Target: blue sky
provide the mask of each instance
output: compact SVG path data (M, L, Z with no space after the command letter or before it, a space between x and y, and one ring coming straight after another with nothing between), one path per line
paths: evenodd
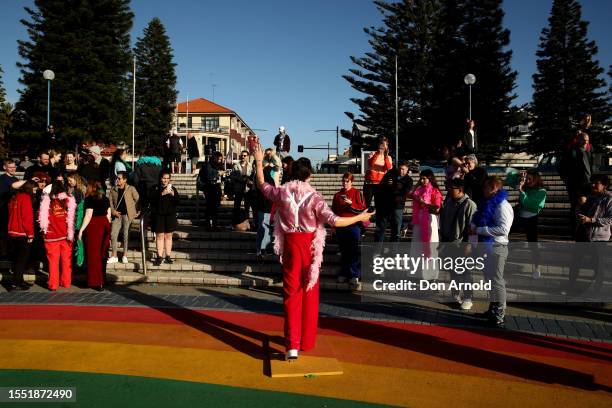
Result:
M315 129L350 128L350 122L342 112L356 110L350 99L357 94L341 76L351 67L349 55L361 55L368 50L367 37L363 32L363 26L380 25L380 15L370 0L319 0L297 1L262 0L258 1L232 0L223 2L190 0L132 0L132 8L136 16L132 36L134 42L151 18L159 17L165 25L174 50L178 81L179 99L202 97L212 99L212 85L216 83L215 102L234 110L253 128L270 130L260 134L265 144L270 145L278 127L284 124L292 138L293 144L311 146L330 143L335 147L335 135L331 133L314 133ZM535 55L541 30L547 23L552 0L506 0L503 7L506 12L505 24L511 31L512 64L518 73L516 104L529 101L532 93L531 76L535 69ZM18 21L27 15L22 9L32 1L2 1L2 13L0 17L0 64L5 72L3 78L9 102L18 100L17 40L26 38L25 28ZM582 0L584 19L590 22L588 36L599 45L598 59L605 70L612 62L612 24L612 0ZM326 155L325 151L311 151L307 156L316 159ZM341 138L341 150L348 142Z

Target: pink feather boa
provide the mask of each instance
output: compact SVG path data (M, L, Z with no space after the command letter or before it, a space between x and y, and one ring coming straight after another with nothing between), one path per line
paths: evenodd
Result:
M315 286L319 278L326 238L326 231L323 223L319 222L316 227L311 247L312 255L312 263L309 268L308 279L306 290L309 291ZM311 192L318 194L314 188L308 182L292 181L285 184L282 188L295 195L296 201L305 194ZM280 216L278 210L274 216L274 236L275 240L274 245L274 251L280 258L281 264L284 247L284 232L280 227Z
M56 198L60 200L67 200L67 205L68 211L66 220L67 226L68 241L73 241L74 237L74 225L76 210L76 202L73 197L65 193L60 193ZM49 195L45 194L42 199L39 212L39 224L43 233L47 232L49 225L49 215L51 199Z
M430 215L428 208L415 200L413 203L412 225L419 225L421 230L421 238L422 242L429 242L431 238ZM439 193L429 182L424 186L419 186L414 193L414 197L423 199L428 204L437 203L439 200L437 196Z

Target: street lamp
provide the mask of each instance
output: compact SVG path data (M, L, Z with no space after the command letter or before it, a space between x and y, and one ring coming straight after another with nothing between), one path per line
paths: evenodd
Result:
M476 78L475 75L471 74L467 74L464 78L464 82L469 88L469 117L470 121L472 119L472 115L471 90L472 85L476 82Z
M51 70L46 70L43 72L43 76L47 81L48 85L48 89L47 110L47 129L49 128L50 122L50 94L51 82L55 77L55 73Z

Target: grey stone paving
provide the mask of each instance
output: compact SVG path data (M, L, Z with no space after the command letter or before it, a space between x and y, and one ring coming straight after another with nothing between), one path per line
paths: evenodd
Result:
M119 306L165 308L188 308L212 310L222 310L277 314L282 313L282 301L278 298L263 298L217 294L184 295L162 294L151 294L125 289L95 293L68 292L62 293L30 292L9 292L0 294L0 304L58 304ZM320 304L320 317L397 322L415 324L436 325L483 330L495 330L486 327L485 322L473 314L451 310L438 309L422 305L406 304L381 304L350 302L337 303L328 299ZM516 316L508 315L506 322L506 331L612 343L612 324L605 321L597 322L575 318L561 318L534 316Z

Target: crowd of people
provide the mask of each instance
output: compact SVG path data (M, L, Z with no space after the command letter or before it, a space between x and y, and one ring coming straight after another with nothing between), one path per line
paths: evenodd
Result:
M156 236L157 255L152 264L172 263L172 233L176 230L179 193L170 183L170 171L163 169L162 162L151 149L143 152L133 168L128 161L128 152L125 144L119 144L110 161L103 157L100 146L92 145L78 155L74 151L60 152L52 149L40 151L37 162L21 161L19 165L24 172L23 180L16 178L17 164L9 159L3 162L4 174L0 175L0 215L3 227L0 231L0 256L12 261L13 279L9 290L27 290L31 286L24 281L23 274L31 267L36 273L41 264L49 272L48 289L54 291L61 287L71 287L73 269L87 273L87 286L102 291L106 282L106 265L119 262L128 263L129 232L133 221L146 213L148 224Z
M206 197L206 227L212 231L219 230L219 210L223 197L234 198L231 225L238 231L250 230L251 211L256 231L256 256L258 261L271 251L280 256L283 273L283 293L286 318L285 334L288 359L297 358L298 352L314 347L317 326L319 270L322 261L327 225L333 228L340 249L342 270L338 280L358 287L360 276L360 244L367 225L375 220L374 242L384 243L389 228L390 242L397 242L411 230L413 256L435 257L438 251L463 251L468 255L478 243L488 243L487 271L492 284L489 308L485 315L494 326L503 326L506 307L504 270L510 231L513 227L525 232L527 241L533 244L538 242L538 217L546 204L547 192L537 170L522 172L515 186L519 196L518 205L512 208L502 178L488 173L478 162L475 127L471 122L466 139L444 149L444 195L432 170L424 168L414 184L408 162L393 163L386 138L379 139L378 150L368 157L363 192L354 185L355 177L351 172L343 173L341 189L336 193L330 207L310 183L313 172L309 159L290 157L290 139L282 127L275 139L275 148L262 149L257 140L239 155L239 159L228 171L223 153L214 151L197 172L197 187ZM0 217L8 227L0 232L0 255L12 254L13 289L27 290L29 285L22 279L30 258L36 264L44 262L49 273L48 288L53 291L71 285L73 267L86 270L88 287L102 290L106 282L106 264L119 262L128 263L129 228L135 218L147 216L145 224L155 233L156 253L153 265L172 264L172 236L178 225L179 192L172 184L172 172L181 171L180 157L172 156L165 163L150 149L142 153L133 168L127 160L127 148L120 145L109 161L102 157L100 147L95 145L79 156L74 152L40 151L36 163L28 163L23 180L15 178L17 167L13 160L4 160L4 174L0 176ZM582 128L569 143L563 175L572 204L572 216L576 223L576 241L609 241L612 222L612 194L608 193L609 180L606 175L593 175L588 133ZM455 299L464 311L472 308L472 293L468 290L452 292ZM412 215L409 228L403 218L407 200L412 200ZM532 246L535 254L533 277L540 278L538 246ZM168 148L180 150L183 144L172 135L167 141ZM437 279L437 270L421 270L423 279ZM470 282L470 271L455 278Z

